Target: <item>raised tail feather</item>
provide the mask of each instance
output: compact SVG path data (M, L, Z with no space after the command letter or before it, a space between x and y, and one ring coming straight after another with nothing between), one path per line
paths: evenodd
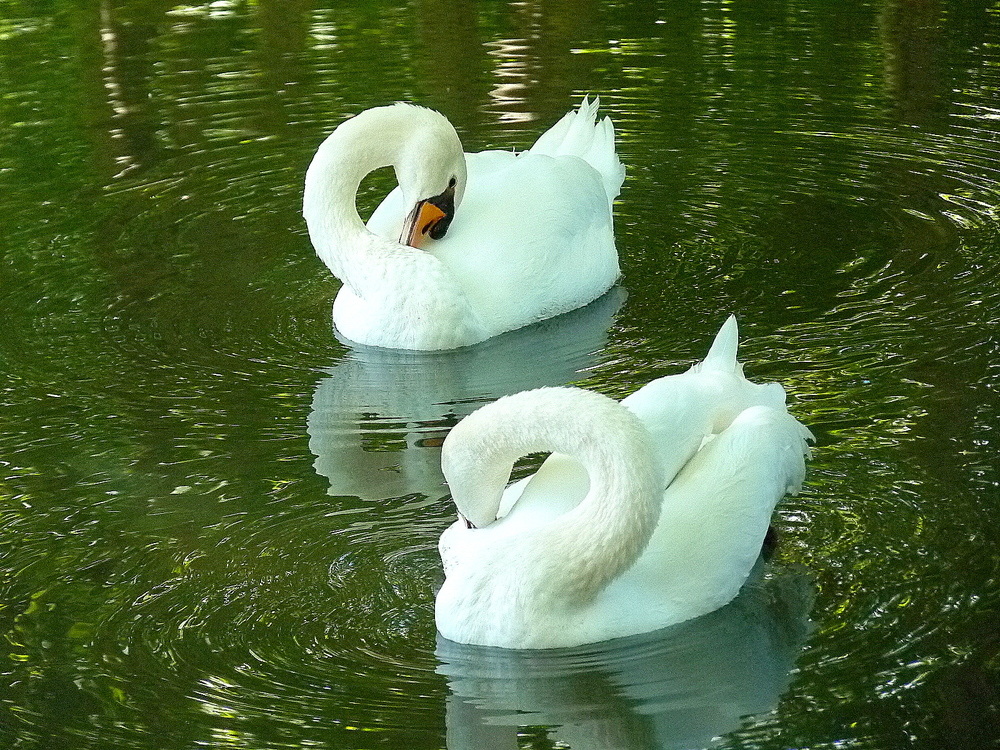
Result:
M733 314L725 322L717 334L704 360L690 369L695 372L742 372L742 369L736 359L739 341L737 320Z
M626 172L615 151L615 132L610 118L606 117L598 123L596 118L600 100L596 96L592 102L586 95L578 109L567 113L554 125L541 135L529 152L551 156L576 156L583 159L599 172L610 202L619 194Z

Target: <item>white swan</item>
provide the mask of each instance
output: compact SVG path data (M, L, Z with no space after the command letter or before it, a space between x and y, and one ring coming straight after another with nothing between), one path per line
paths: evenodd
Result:
M698 616L724 605L737 594L759 554L775 503L787 492L797 492L804 475L809 431L787 412L783 389L776 383L757 385L745 379L736 357L738 335L735 317L723 325L705 360L684 373L655 380L621 402L577 388L543 388L507 396L472 413L452 429L443 446L442 467L460 516L442 535L439 543L446 579L436 598L436 624L442 636L457 642L511 648L544 648L572 646L651 631ZM504 489L516 458L538 451L553 451L535 474Z
M457 133L445 117L429 109L401 103L367 110L341 124L319 147L306 173L303 210L312 243L321 259L344 284L334 302L333 318L341 334L355 342L383 347L426 350L462 347L576 308L596 299L614 284L620 272L613 234L611 204L622 184L625 170L615 154L613 126L608 118L596 123L597 101L584 100L578 110L567 114L523 154L497 151L464 154ZM364 226L357 212L354 199L363 176L382 166L394 166L399 186L385 198Z

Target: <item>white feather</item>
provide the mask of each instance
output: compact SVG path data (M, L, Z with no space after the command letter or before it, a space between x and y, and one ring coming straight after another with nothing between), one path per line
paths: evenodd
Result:
M749 383L736 360L736 325L729 319L705 360L682 374L657 379L620 403L591 392L572 388L543 388L506 397L475 411L456 426L445 441L441 462L461 518L443 533L439 545L446 577L436 601L436 621L442 636L458 642L512 648L541 648L571 646L651 631L707 613L735 597L759 555L774 506L786 492L798 491L805 469L809 431L787 412L781 385ZM519 456L536 451L554 451L534 475L505 489L512 465Z
M614 151L614 132L609 120L596 123L597 101L584 100L578 111L568 113L523 154L495 151L463 154L459 138L445 117L428 109L400 104L368 110L340 125L320 147L307 172L303 212L317 253L344 284L334 304L334 321L344 337L360 343L393 348L434 349L462 347L583 306L608 290L620 275L610 207L623 181L624 169ZM440 194L455 177L457 208L447 235L418 249L397 242L405 218L416 202ZM394 165L399 183L363 226L353 203L361 178L375 168Z

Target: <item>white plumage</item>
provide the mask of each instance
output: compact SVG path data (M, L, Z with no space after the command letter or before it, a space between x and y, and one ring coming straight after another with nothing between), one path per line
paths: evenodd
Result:
M571 646L651 631L704 614L729 602L738 592L759 554L775 504L787 492L797 492L804 475L809 431L787 412L783 389L777 384L756 385L745 378L736 357L738 335L735 318L730 318L719 332L705 360L684 373L655 380L621 402L577 388L542 388L505 397L470 414L451 431L443 447L442 464L460 519L443 533L439 545L446 578L436 600L436 622L441 635L458 642L512 648L541 648ZM553 452L534 475L505 489L514 461L522 455L541 451Z
M598 101L585 101L564 117L521 154L497 151L464 154L455 130L444 116L425 108L401 104L367 110L341 124L320 146L306 174L303 212L316 253L344 284L334 303L334 323L346 338L369 345L409 349L458 348L572 310L597 298L613 285L620 272L613 234L611 205L622 184L625 171L615 153L611 120L596 121ZM443 239L423 238L422 250L399 242L414 209L432 198L454 194L454 215ZM400 185L390 193L364 226L354 205L360 180L373 169L393 165Z

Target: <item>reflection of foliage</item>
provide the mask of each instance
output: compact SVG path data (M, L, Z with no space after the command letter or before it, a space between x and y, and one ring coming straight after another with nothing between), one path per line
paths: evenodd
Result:
M523 146L583 91L601 93L614 114L629 175L617 219L630 298L602 366L587 374L590 383L616 395L691 358L725 310L745 316L750 366L789 385L799 415L821 435L807 495L781 505L779 564L803 563L820 575L819 628L779 717L751 721L747 733L760 748L859 740L907 747L909 733L974 739L997 721L996 562L996 341L997 168L995 119L997 8L992 0L911 4L693 3L513 3L262 0L244 3L88 2L5 2L0 23L0 189L3 193L0 484L0 629L6 641L0 705L20 715L16 748L102 742L164 749L208 741L249 746L299 746L303 737L337 746L439 747L442 683L428 674L434 541L450 510L413 496L375 505L324 494L324 481L314 476L303 426L315 370L343 350L329 337L329 301L336 287L313 257L298 216L302 172L318 140L346 115L398 98L437 105L454 119L470 148ZM403 451L400 422L367 420L366 449ZM393 178L375 176L360 200L370 208ZM451 423L418 425L429 449ZM525 732L523 746L552 746L540 728Z
M3 555L4 565L20 571L4 592L12 622L6 634L12 669L3 669L6 701L18 706L25 724L17 731L24 738L79 731L99 715L99 726L144 746L184 746L223 725L247 737L279 739L285 729L260 727L261 709L245 698L251 684L267 685L268 705L282 705L285 716L292 717L303 693L326 705L329 716L340 716L365 688L341 689L341 674L364 652L387 647L377 639L388 639L395 659L427 659L434 642L426 606L431 596L416 571L434 562L430 549L440 518L421 532L413 527L407 502L393 509L371 508L344 498L333 513L323 504L301 504L301 488L285 485L267 508L249 512L248 506L186 538L180 528L122 529L119 535L103 536L109 527L77 520L70 534L55 540L51 531L20 537L17 552ZM176 722L175 714L193 699L205 706L186 722ZM377 669L368 677L391 689L400 676L394 669L382 674ZM353 725L378 725L358 707L350 711ZM32 584L47 587L30 593L21 587ZM416 536L425 549L408 549ZM420 651L404 644L424 643ZM319 733L337 730L336 722Z

